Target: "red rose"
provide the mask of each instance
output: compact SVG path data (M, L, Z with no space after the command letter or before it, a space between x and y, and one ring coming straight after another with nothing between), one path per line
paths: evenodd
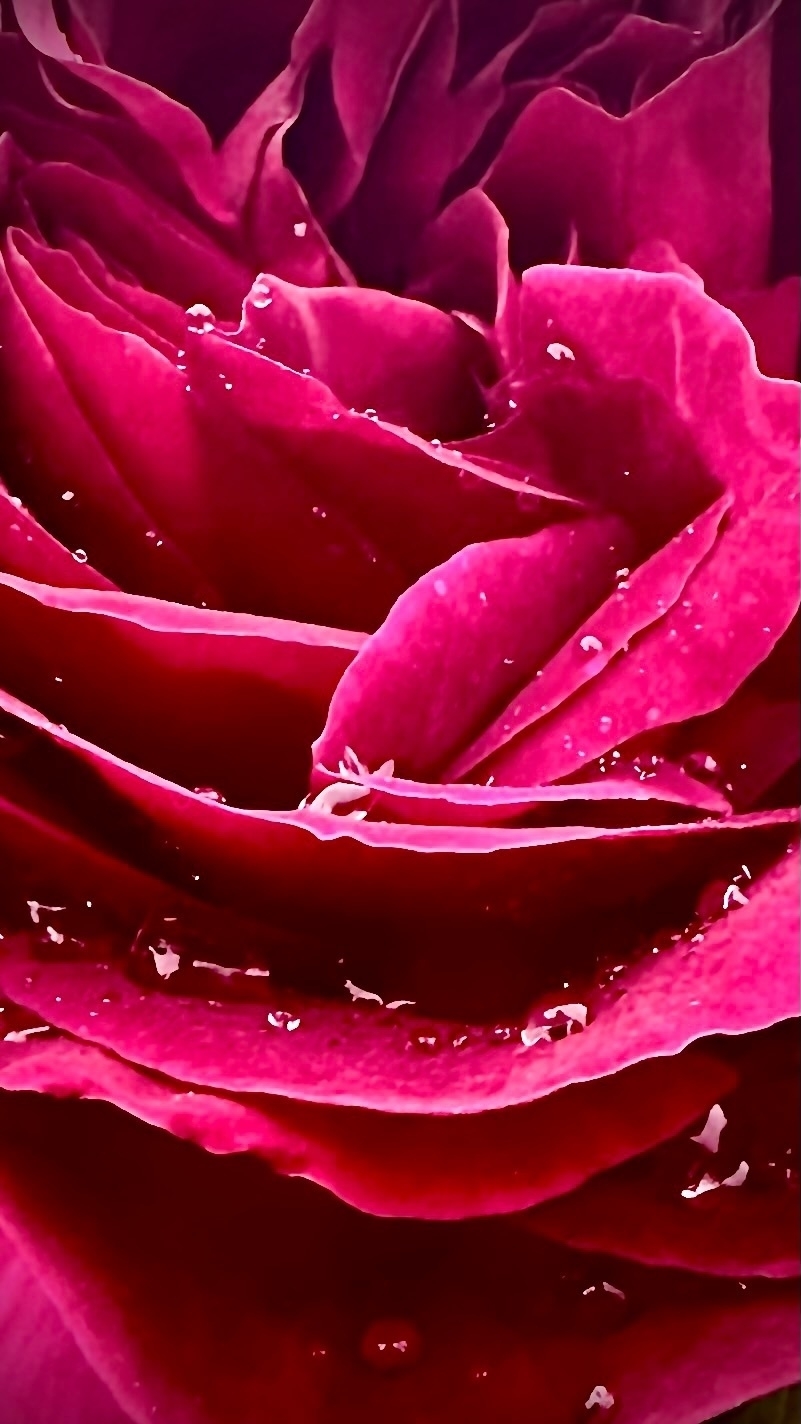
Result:
M1 1381L11 1424L195 1424L561 1421L610 1417L628 1424L694 1424L797 1379L797 1092L798 440L790 147L792 88L784 64L797 6L674 6L430 4L174 5L14 1L0 34L2 484L0 491L0 1067Z

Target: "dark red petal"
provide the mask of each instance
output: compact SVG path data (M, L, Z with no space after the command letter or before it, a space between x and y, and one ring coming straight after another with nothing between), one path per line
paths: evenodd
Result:
M2 1217L91 1362L138 1424L157 1412L176 1424L256 1424L264 1418L265 1399L285 1424L362 1424L457 1417L470 1424L516 1417L534 1401L550 1424L574 1424L596 1385L606 1386L628 1424L698 1424L707 1414L795 1380L797 1371L797 1294L784 1284L739 1291L726 1283L681 1280L628 1266L615 1273L635 1306L634 1319L599 1335L580 1323L582 1272L598 1268L575 1254L523 1239L502 1222L437 1224L378 1221L355 1213L299 1182L283 1182L247 1159L216 1159L96 1105L48 1103L6 1095L3 1102ZM378 1370L360 1358L359 1342L389 1317L400 1318L421 1342L420 1358L404 1370ZM673 1380L678 1395L665 1402L665 1380Z
M0 571L62 587L113 588L113 584L88 564L77 561L73 554L42 528L19 501L0 487Z
M236 804L297 804L306 785L310 741L324 719L332 691L362 641L359 635L239 614L214 612L114 593L65 591L0 576L0 641L4 683L53 717L125 758L190 788L210 788Z
M427 1117L320 1105L261 1095L238 1100L192 1089L163 1077L135 1070L94 1046L69 1040L52 1032L0 1044L0 1086L10 1091L31 1091L109 1101L138 1117L217 1153L257 1152L278 1171L315 1181L360 1210L383 1216L403 1216L439 1220L513 1212L570 1191L593 1174L637 1154L688 1125L731 1086L733 1075L725 1063L693 1050L668 1061L655 1060L631 1067L603 1083L578 1084L535 1104L488 1113ZM648 1102L648 1114L637 1111L637 1103Z
M801 325L801 280L797 277L789 276L772 288L729 294L725 303L735 312L754 340L759 368L767 376L797 380L799 372L799 331Z
M801 1248L798 1202L798 1020L720 1046L741 1077L734 1089L719 1099L718 1139L702 1143L705 1115L692 1130L613 1171L602 1174L577 1191L532 1213L525 1221L529 1228L572 1246L656 1265L736 1278L758 1275L778 1278L799 1275ZM721 1185L746 1162L746 1175L737 1187L722 1185L692 1196L704 1174Z

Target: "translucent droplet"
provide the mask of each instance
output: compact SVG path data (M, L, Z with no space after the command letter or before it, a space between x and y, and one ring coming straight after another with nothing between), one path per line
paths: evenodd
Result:
M187 309L186 313L189 331L198 334L206 334L214 330L214 320L212 310L203 303L197 303Z
M655 724L659 721L661 714L661 710L657 707L650 707L646 714L646 722L651 725Z
M88 554L84 549L80 548L74 550L72 556L75 561L81 564L87 563L88 559Z
M611 716L604 714L599 719L599 730L605 734L612 730L613 720Z
M410 1367L418 1361L422 1352L422 1337L416 1325L407 1319L390 1317L372 1322L365 1331L360 1342L360 1353L363 1360L374 1368L389 1372Z
M580 640L580 647L583 652L596 654L603 652L603 644L600 639L593 635L585 635Z
M293 224L293 232L296 237L305 237L307 230L307 223L304 221L300 221Z
M557 361L563 359L575 361L575 355L572 349L561 343L553 342L546 347L547 354Z
M301 1022L300 1018L286 1011L272 1010L267 1014L267 1021L272 1027L284 1030L288 1032L293 1032L300 1027Z
M74 492L70 490L66 490L62 493L61 497L63 501L68 502L74 499Z

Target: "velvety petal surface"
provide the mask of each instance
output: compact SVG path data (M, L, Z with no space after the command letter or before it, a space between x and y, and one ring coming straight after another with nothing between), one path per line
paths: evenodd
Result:
M662 1273L617 1269L616 1280L637 1305L634 1316L611 1330L581 1324L582 1272L595 1266L591 1259L522 1244L499 1223L441 1225L369 1221L296 1182L281 1183L253 1161L213 1158L98 1107L18 1100L3 1102L5 1151L2 1169L2 1218L62 1311L83 1350L134 1420L145 1420L155 1407L179 1422L262 1419L266 1399L289 1421L385 1418L433 1420L454 1405L465 1420L512 1418L534 1395L556 1424L571 1424L596 1385L604 1384L634 1421L675 1419L676 1413L648 1414L648 1399L664 1385L666 1360L680 1367L682 1420L696 1424L711 1406L717 1410L796 1379L795 1297L785 1285L756 1289L745 1296L722 1283L681 1284ZM389 1312L421 1343L405 1370L383 1371L370 1364L370 1341ZM226 1327L235 1301L236 1332Z

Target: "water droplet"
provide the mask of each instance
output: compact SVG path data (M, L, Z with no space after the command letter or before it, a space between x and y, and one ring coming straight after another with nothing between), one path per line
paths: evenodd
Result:
M293 1032L300 1027L301 1022L300 1018L286 1011L272 1010L267 1014L267 1021L272 1027L285 1030L288 1032Z
M69 490L65 490L62 494L61 497L63 501L68 502L74 499L75 496L73 491Z
M661 710L657 707L650 707L646 714L646 722L651 725L655 724L659 721L661 714Z
M604 714L599 719L599 730L605 734L611 731L613 724L613 720L611 716Z
M84 549L80 548L74 550L72 556L75 561L81 564L87 563L88 559L88 554Z
M188 321L188 330L196 334L206 334L214 330L214 318L211 309L203 303L197 303L187 309L186 314Z
M293 232L295 236L301 238L305 236L307 231L307 223L304 221L300 221L293 224Z
M615 1402L614 1397L604 1385L596 1385L585 1402L585 1410L591 1410L597 1406L601 1410L606 1411L612 1408Z
M603 644L601 640L593 635L585 635L580 640L580 647L583 652L588 653L601 653L603 650Z
M715 1103L710 1110L705 1125L699 1134L692 1136L690 1140L696 1143L712 1153L717 1153L719 1146L721 1134L727 1123L727 1119L720 1104Z
M363 1360L375 1368L388 1372L410 1367L419 1360L422 1350L422 1338L416 1325L407 1319L397 1318L378 1319L369 1325L362 1336L359 1349Z
M509 409L514 410L518 409L518 403L512 399L508 399L508 405Z
M226 798L218 791L214 788L210 787L195 787L192 792L199 797L209 801L222 804L226 804Z
M575 355L572 349L561 343L553 342L546 347L547 354L557 361L564 359L572 361L575 361Z

